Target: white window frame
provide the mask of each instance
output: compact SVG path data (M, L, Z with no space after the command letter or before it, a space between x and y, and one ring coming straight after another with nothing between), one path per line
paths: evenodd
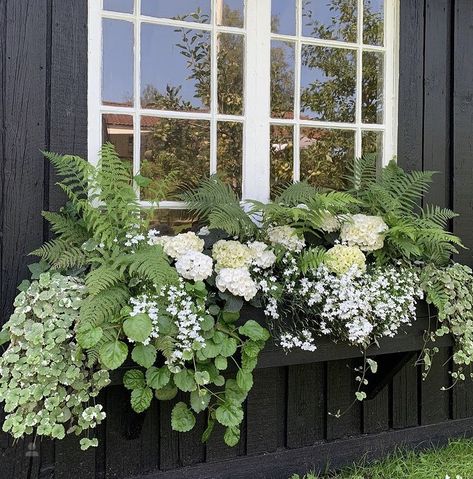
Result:
M384 131L384 139L382 165L386 164L396 156L397 145L398 62L399 40L399 0L385 0L384 23L384 46L362 45L363 29L363 0L358 0L358 38L356 43L317 39L304 37L303 43L339 48L348 48L357 52L357 97L361 92L362 51L373 51L384 53L384 124L362 124L361 101L357 100L356 123L341 123L313 120L293 120L270 118L270 80L271 40L291 40L296 42L295 101L296 112L300 105L301 38L299 34L302 30L301 15L297 14L298 22L295 36L282 35L271 32L271 0L246 0L244 98L244 116L222 115L217 112L216 77L216 49L212 48L212 63L211 104L209 113L173 112L140 108L140 44L141 22L156 24L196 28L196 24L174 20L140 16L141 0L135 0L135 14L103 11L103 0L88 0L88 156L90 163L96 163L102 142L102 114L107 113L127 114L133 117L134 138L133 159L134 171L138 172L140 161L140 116L189 119L205 119L210 121L211 132L210 173L216 172L217 164L216 122L221 121L242 122L244 131L242 174L242 198L268 201L270 196L270 125L294 125L294 180L299 180L299 127L306 126L335 129L340 128L355 131L355 157L361 156L362 131ZM103 106L101 101L102 83L102 18L122 20L134 23L134 107ZM242 29L220 26L212 29L212 24L199 24L199 29L212 31L211 40L214 46L218 32L242 33ZM164 201L159 206L163 208L182 208L182 202ZM302 7L302 0L297 0L298 14ZM142 201L143 206L149 206L150 202ZM213 16L216 9L212 8Z

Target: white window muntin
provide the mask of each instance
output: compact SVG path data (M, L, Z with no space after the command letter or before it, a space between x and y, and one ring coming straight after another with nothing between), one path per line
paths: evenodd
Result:
M210 174L217 171L217 121L241 122L244 126L243 161L242 170L242 197L268 201L270 193L270 125L294 125L294 180L299 180L300 128L306 126L333 129L351 130L355 132L355 156L362 156L362 131L383 131L384 142L382 163L386 164L395 156L397 147L397 115L399 0L384 0L384 46L363 44L363 0L358 0L357 19L357 43L313 38L302 36L302 0L296 0L297 16L296 35L285 35L271 32L271 0L245 0L245 24L244 29L217 25L215 19L216 9L212 8L212 18L210 24L189 22L141 15L141 0L135 0L133 14L103 10L102 0L89 0L88 97L88 158L95 163L102 141L101 119L103 114L122 113L133 117L134 143L133 165L135 174L140 170L140 117L144 116L168 118L209 120L210 124ZM147 109L141 108L140 97L140 44L141 26L143 22L152 24L192 28L211 31L211 100L209 112L188 112ZM303 119L299 119L300 105L301 44L309 44L357 51L356 106L356 122L348 123ZM105 17L134 23L134 101L132 107L102 105L101 93L102 89L102 21ZM217 112L217 84L216 39L219 32L243 34L245 40L244 115L226 115ZM290 40L296 43L295 94L295 119L271 118L270 105L270 80L271 40ZM362 123L361 101L362 57L364 51L380 52L384 55L383 100L383 123L377 124ZM181 202L165 201L159 205L164 208L182 208ZM144 206L149 205L147 201L141 201ZM213 8L216 0L212 0Z

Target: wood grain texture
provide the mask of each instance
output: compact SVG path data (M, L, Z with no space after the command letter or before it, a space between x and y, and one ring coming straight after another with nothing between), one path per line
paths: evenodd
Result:
M418 367L415 366L415 359L409 363L393 378L391 391L392 413L392 427L396 429L417 426L419 422L418 413Z
M466 246L471 249L473 245L473 227L472 223L473 213L473 139L471 128L473 121L473 89L471 79L473 75L473 64L471 60L473 49L473 3L468 0L456 0L455 5L454 34L454 53L453 118L453 182L454 198L453 207L460 216L453 221L454 233L461 236ZM473 265L473 257L470 251L462 251L458 258L469 265Z
M287 447L292 448L302 447L311 445L318 441L323 440L325 436L325 426L327 415L325 397L325 363L314 363L303 365L288 367L288 393L287 416Z

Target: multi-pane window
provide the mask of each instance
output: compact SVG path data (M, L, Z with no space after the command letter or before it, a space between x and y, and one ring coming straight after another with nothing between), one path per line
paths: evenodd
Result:
M141 173L153 181L136 189L144 205L160 191L165 191L163 208L180 208L176 198L183 185L191 185L210 173L218 173L243 198L269 199L273 188L293 180L307 179L314 184L339 189L344 187L344 177L349 161L365 153L377 153L380 162L386 163L394 156L396 143L396 114L397 0L89 0L89 154L92 162L102 142L111 141L136 174Z

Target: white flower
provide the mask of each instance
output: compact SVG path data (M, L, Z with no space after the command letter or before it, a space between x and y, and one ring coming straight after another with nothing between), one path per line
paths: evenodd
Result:
M271 243L277 245L281 245L291 251L298 252L302 250L305 245L304 239L299 238L295 229L289 226L285 225L286 226L280 226L272 227L268 229L268 237Z
M242 268L246 267L251 263L252 257L250 249L245 245L237 241L229 240L231 241L223 240L219 240L214 245L212 251L212 255L217 264L216 270L218 271L223 268Z
M356 214L348 218L346 222L344 222L341 228L340 235L342 242L346 243L350 246L357 246L363 251L374 251L382 248L384 244L384 234L388 229L388 227L381 216L369 216L361 214Z
M213 269L213 262L210 257L202 253L195 251L191 251L179 257L179 258L176 262L175 267L179 275L186 279L197 281L203 281L212 275Z
M172 237L161 237L156 240L156 244L163 244L164 252L173 259L177 259L190 251L203 252L205 242L193 232L188 232L186 233L182 233Z
M208 236L210 233L210 229L206 226L205 226L201 228L197 233L198 236Z
M356 246L347 246L338 244L329 249L325 254L324 263L330 271L338 275L342 275L354 268L363 273L366 269L365 254Z
M265 269L269 268L274 265L276 260L276 256L272 250L270 250L266 244L262 242L255 241L247 244L250 251L252 264L260 268Z
M222 292L229 291L232 295L244 297L246 301L250 300L257 294L257 286L251 277L251 276L247 268L222 268L219 272L216 278L216 287Z
M340 222L338 218L334 215L329 212L330 211L324 210L326 211L322 212L320 229L328 233L331 233L339 230L340 228Z

